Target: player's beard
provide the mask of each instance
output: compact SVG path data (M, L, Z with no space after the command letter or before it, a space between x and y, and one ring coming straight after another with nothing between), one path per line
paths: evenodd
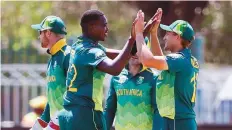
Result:
M46 37L44 37L41 41L41 47L44 48L48 48L49 42L48 38Z

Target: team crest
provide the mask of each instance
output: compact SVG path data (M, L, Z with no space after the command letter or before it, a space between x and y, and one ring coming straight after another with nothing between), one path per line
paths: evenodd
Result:
M191 63L193 67L198 68L199 68L199 65L196 58L192 56L191 59Z
M98 59L102 57L103 55L103 53L101 52L97 52L95 56L95 59Z
M142 84L144 80L144 77L140 76L137 81L137 84Z

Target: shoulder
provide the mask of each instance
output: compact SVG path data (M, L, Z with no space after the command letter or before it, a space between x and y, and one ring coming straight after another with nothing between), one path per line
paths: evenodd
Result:
M71 51L71 46L67 45L66 45L64 49L64 54L66 55L70 53Z
M171 53L173 54L169 54L165 57L169 58L176 59L184 59L185 57L183 53Z
M119 75L115 76L112 77L112 81L115 82L120 82L125 79L127 79L128 73L129 73L127 69L124 68Z

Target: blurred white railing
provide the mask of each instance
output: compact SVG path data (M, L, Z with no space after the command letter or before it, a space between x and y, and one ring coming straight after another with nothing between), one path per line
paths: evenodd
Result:
M1 67L1 121L14 121L17 126L21 122L22 116L31 111L28 103L30 99L40 95L44 95L45 93L46 82L45 78L46 74L46 64L2 64ZM227 79L228 76L232 74L232 67L226 68L227 67L219 68L211 68L207 67L200 70L198 86L197 93L197 98L196 103L195 110L197 117L196 117L198 124L225 124L232 123L232 100L227 100L221 101L216 103L218 94L223 87L224 83ZM108 88L110 79L110 75L107 75L104 82L105 90L105 95L107 95Z
M21 120L23 115L24 115L30 111L29 102L29 100L37 96L41 95L45 95L45 91L46 83L45 79L46 73L46 64L35 64L37 65L29 64L2 64L1 67L1 121L13 121L16 123L14 124L19 124Z

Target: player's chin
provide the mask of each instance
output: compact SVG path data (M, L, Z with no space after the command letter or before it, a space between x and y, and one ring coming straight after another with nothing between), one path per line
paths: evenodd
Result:
M48 46L48 44L44 43L41 42L41 47L43 48L47 48Z
M101 39L101 41L105 41L106 40L106 36L102 36Z
M169 46L168 48L167 42L164 47L165 52L166 51L169 51Z

